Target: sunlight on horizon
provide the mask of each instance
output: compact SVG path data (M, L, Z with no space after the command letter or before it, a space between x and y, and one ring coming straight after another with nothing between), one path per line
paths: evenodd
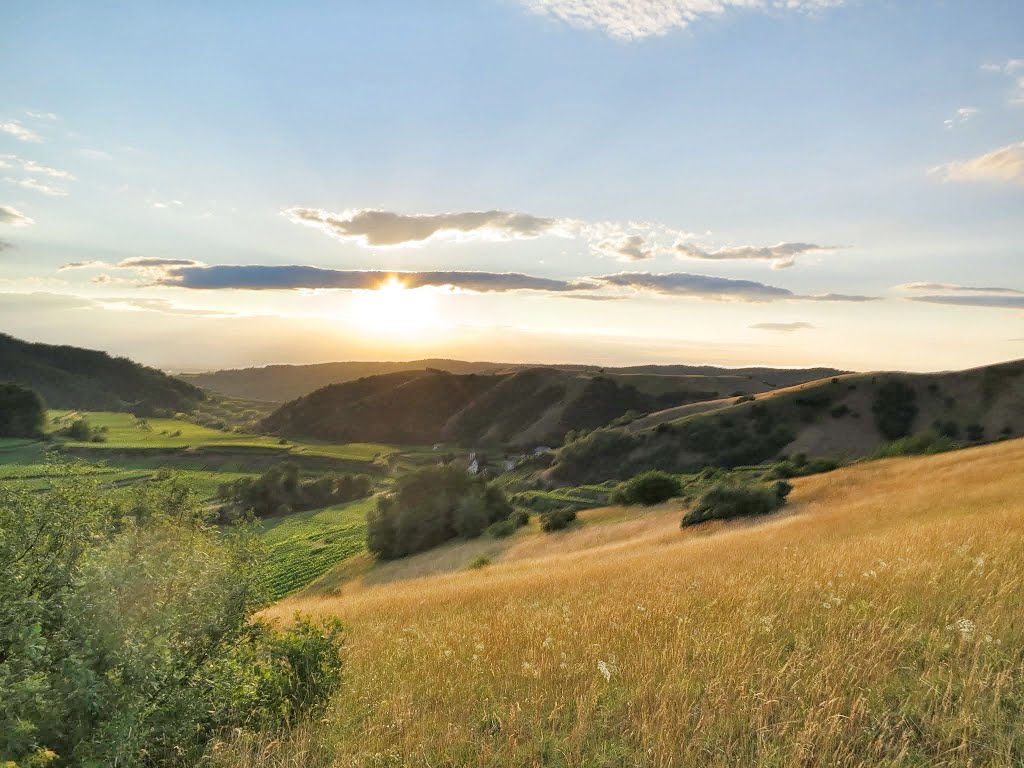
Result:
M439 325L436 296L433 291L423 288L408 288L399 277L393 275L374 290L363 291L357 294L347 315L361 330L388 336L406 336L415 335Z

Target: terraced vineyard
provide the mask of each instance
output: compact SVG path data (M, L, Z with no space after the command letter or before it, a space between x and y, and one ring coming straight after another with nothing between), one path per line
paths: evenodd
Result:
M366 530L366 515L375 500L371 498L313 511L293 514L286 517L268 520L262 523L262 540L267 549L267 585L275 600L310 583L339 563L365 550Z

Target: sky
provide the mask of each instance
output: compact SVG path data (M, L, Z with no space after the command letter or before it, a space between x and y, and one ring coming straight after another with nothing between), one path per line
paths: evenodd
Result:
M1024 357L1024 5L1017 0L394 0L387 2L55 2L37 0L5 8L0 87L0 330L24 339L101 349L170 370L198 370L270 364L442 357L509 362L627 364L825 365L854 370L947 370Z

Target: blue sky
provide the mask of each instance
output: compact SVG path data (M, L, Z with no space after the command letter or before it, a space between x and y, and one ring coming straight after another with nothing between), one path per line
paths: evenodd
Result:
M304 3L30 3L6 10L0 97L0 316L4 330L27 338L90 345L170 368L432 356L615 363L828 364L853 368L951 368L1024 356L1024 283L1021 266L1024 212L1024 8L1019 2L884 2L880 0L479 0L474 2Z

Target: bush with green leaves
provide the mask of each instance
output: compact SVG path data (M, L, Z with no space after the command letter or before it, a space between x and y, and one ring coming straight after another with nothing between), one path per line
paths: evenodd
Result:
M263 602L257 541L247 527L217 529L196 494L173 478L125 492L108 490L71 465L61 467L50 491L40 494L0 485L0 764L79 766L194 766L217 738L241 731L276 732L295 724L322 707L340 682L342 632L336 623L320 625L302 619L284 631L254 619Z
M829 472L838 468L843 464L839 460L826 458L818 458L808 459L805 454L798 454L793 457L777 462L761 477L766 480L786 479Z
M39 395L33 389L11 382L0 382L0 437L11 438L33 438L42 436L45 416L44 406Z
M958 443L950 438L934 431L925 431L882 445L871 457L876 459L893 457L919 455L930 455L953 450L960 447Z
M781 480L769 485L726 481L718 482L705 492L682 518L681 526L686 527L716 519L726 520L740 517L759 516L772 513L783 505L793 486Z
M539 516L539 521L541 529L545 532L552 532L564 529L568 527L576 520L577 514L575 509L569 508L560 508L547 511Z
M303 478L300 469L292 462L283 462L255 478L242 478L220 486L218 497L223 505L222 516L226 519L237 514L250 512L259 517L287 514L293 512L315 509L366 497L372 492L372 481L366 475L346 475L328 474L313 478Z
M648 506L660 503L679 496L683 490L678 476L657 470L651 470L638 474L629 480L622 483L612 492L610 500L613 504L632 505L637 504Z
M424 468L399 479L395 492L378 496L376 506L367 517L367 545L369 550L383 559L394 559L429 549L454 538L477 538L492 524L509 518L514 510L500 488L479 475L472 475L460 466L451 464Z
M916 401L916 393L913 387L900 379L891 379L879 385L874 398L872 409L876 425L881 434L890 441L909 435L918 412Z

